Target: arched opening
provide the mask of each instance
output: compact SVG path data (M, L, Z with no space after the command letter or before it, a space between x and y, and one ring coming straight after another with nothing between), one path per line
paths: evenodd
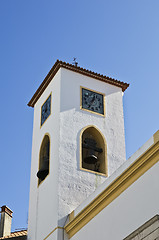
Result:
M50 139L48 135L45 135L42 142L40 150L39 159L39 169L37 173L37 176L39 180L38 179L38 184L40 184L46 177L49 173L49 169L50 155Z
M103 135L96 127L92 126L87 126L89 127L84 128L81 133L81 139L80 137L81 145L81 168L84 169L97 173L107 175L107 154L106 143Z

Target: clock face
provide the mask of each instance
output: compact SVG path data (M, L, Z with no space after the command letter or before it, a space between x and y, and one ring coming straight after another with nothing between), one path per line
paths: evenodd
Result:
M97 113L104 115L104 95L87 89L83 88L82 89L82 108Z
M51 113L51 94L42 106L41 109L41 127L43 124Z

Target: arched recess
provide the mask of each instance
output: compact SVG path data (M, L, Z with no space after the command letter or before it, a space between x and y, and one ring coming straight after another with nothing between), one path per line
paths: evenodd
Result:
M38 185L46 178L49 173L50 157L50 136L47 134L46 133L42 141L39 154L39 168L37 173L38 181Z
M103 175L107 176L107 145L105 139L103 135L95 126L91 125L82 129L80 136L80 168L83 170L89 171L94 173Z

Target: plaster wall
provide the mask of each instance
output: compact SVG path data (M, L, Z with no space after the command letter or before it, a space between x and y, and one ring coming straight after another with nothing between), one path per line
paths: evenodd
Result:
M93 125L102 132L105 138L107 145L108 177L125 161L125 143L122 96L122 89L117 87L71 71L61 68L56 74L37 102L34 107L34 122L33 129L32 152L31 177L30 188L29 216L28 231L28 239L33 240L54 239L63 240L63 230L59 229L54 231L55 228L64 226L68 218L68 214L78 206L102 183L108 178L103 176L80 169L80 148L80 134L83 128L89 125ZM85 111L80 109L80 86L82 86L105 94L105 105L106 115L105 117ZM48 132L50 139L50 173L42 183L38 186L38 179L36 175L38 170L40 146L44 137ZM40 128L41 111L41 107L50 94L52 94L51 114L43 125Z
M31 178L30 183L30 195L29 208L28 231L28 239L33 240L41 240L45 238L53 229L57 227L58 203L57 192L58 180L58 176L59 138L59 123L60 101L60 82L61 72L60 69L56 75L37 102L34 107L34 121L33 128L32 151ZM50 139L50 167L49 174L43 182L38 186L38 179L36 175L38 170L39 162L39 157L40 147L43 139L46 133L49 133ZM41 107L42 105L50 94L52 94L51 114L43 125L40 128L41 112ZM54 239L57 239L56 232L54 234Z
M61 90L60 113L60 130L59 169L58 192L59 202L58 217L60 226L64 226L67 220L67 215L83 202L98 186L106 180L106 177L80 169L80 134L83 128L91 124L101 131L105 138L107 145L107 147L108 177L125 161L125 143L124 126L123 113L122 92L121 88L97 80L62 68L61 71ZM100 92L105 94L105 110L106 112L105 117L85 111L80 109L80 86L96 91Z
M159 198L159 173L159 161L143 175L126 190L98 214L87 224L78 232L70 239L75 240L80 240L89 239L94 240L98 239L103 240L107 239L114 240L122 240L154 216L159 213L159 204L158 206Z

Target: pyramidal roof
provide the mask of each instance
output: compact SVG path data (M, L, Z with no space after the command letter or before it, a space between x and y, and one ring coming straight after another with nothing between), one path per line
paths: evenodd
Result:
M52 79L60 68L64 68L81 74L87 76L104 82L121 88L123 92L128 88L129 84L115 79L107 76L96 73L87 69L82 68L78 66L61 61L57 60L47 75L44 80L41 84L37 90L34 94L30 101L29 100L28 106L33 107L46 88L48 86Z

